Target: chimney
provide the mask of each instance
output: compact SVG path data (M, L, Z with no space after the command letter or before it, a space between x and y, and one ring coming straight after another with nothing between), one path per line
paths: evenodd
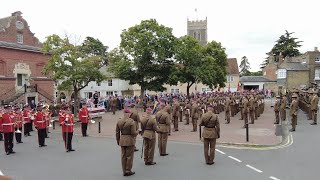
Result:
M17 11L13 13L12 12L12 16L17 16L18 17L22 15L22 12L21 11Z
M281 51L278 57L278 63L280 66L283 62L283 57Z
M317 52L319 52L318 47L314 47L314 51Z

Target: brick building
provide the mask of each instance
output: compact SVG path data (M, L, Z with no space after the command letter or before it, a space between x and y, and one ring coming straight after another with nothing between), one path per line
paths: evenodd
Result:
M54 81L42 74L42 71L48 60L48 56L44 55L41 51L41 44L31 31L27 22L21 15L21 11L13 12L11 16L0 19L0 103L6 102L6 103L14 101L24 103L34 100L37 102L40 100L44 100L48 101L53 99L54 91Z
M289 91L294 88L298 88L298 89L306 87L311 87L312 82L320 83L320 53L317 47L315 47L314 51L308 51L301 55L296 57L288 57L284 58L280 55L277 57L269 56L269 62L266 67L263 68L263 76L277 82L273 84L269 84L269 89L277 89L280 93L280 91L284 92ZM277 58L279 62L275 62L275 58Z

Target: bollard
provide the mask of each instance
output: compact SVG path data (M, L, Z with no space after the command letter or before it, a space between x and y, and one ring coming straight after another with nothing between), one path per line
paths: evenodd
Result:
M55 121L53 121L53 130L55 130Z
M98 127L98 133L101 133L101 122L99 120Z
M246 141L249 142L249 125L250 124L246 123Z

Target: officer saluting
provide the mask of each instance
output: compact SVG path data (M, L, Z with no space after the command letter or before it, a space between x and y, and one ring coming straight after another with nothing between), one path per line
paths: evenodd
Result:
M124 118L118 121L117 125L116 126L116 136L117 144L122 147L121 148L122 165L123 173L124 176L130 176L135 174L136 173L131 171L133 163L134 156L135 142L135 138L138 134L140 132L136 130L136 124L133 119L129 118L131 114L131 112L129 109L125 109L124 112Z
M5 151L7 155L15 153L13 150L13 145L14 127L15 123L13 118L10 114L9 112L11 107L10 105L5 105L4 108L4 114L3 114L1 119L0 120L0 126L2 127L4 135L4 143Z
M214 164L215 153L216 139L219 138L220 138L220 127L219 120L217 115L213 113L213 109L214 110L212 105L209 105L208 108L208 112L203 115L201 119L199 127L200 126L204 126L204 130L203 131L202 136L204 139L204 154L206 162L207 165L211 165Z

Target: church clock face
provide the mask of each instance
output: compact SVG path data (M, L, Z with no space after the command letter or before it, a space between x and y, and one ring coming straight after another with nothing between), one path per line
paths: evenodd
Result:
M16 27L18 30L22 30L24 28L24 24L20 21L17 21L16 23Z

